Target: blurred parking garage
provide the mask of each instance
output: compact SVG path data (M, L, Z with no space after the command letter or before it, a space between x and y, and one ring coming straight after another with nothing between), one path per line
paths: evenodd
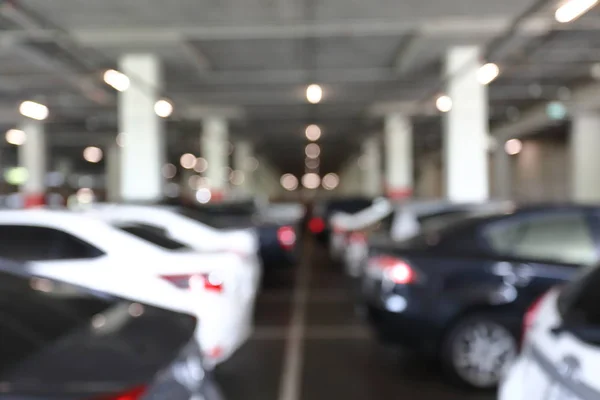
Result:
M161 382L145 377L112 393L77 394L37 393L38 398L166 399L197 395L203 398L296 400L338 397L360 399L404 396L419 399L490 399L524 395L508 367L524 368L529 343L550 343L530 322L534 316L563 321L550 330L569 334L548 358L547 371L562 371L563 359L586 359L584 371L600 364L600 357L562 352L561 344L572 336L588 345L600 345L591 331L595 314L584 294L595 291L572 282L561 296L553 287L572 281L576 269L600 262L600 183L600 8L597 0L408 0L404 1L268 0L119 0L0 0L0 233L0 269L10 275L24 267L27 279L49 279L19 294L23 298L53 292L62 282L84 288L57 291L68 308L100 330L110 305L131 301L127 319L139 318L137 306L193 315L198 322L174 340L158 330L144 333L150 343L187 343L185 350L160 360L161 377L169 369L180 386L166 395ZM25 395L15 377L33 379L32 371L0 365L0 379L14 385L5 390L0 382L0 396ZM597 399L556 372L539 387L558 385L583 399ZM479 340L482 325L487 348L501 342L507 347L503 353L470 352L470 337ZM17 303L5 302L0 309L0 330L14 329L3 319ZM42 326L50 344L67 330ZM105 375L92 371L82 387L89 388ZM65 369L59 383L80 383ZM395 339L410 335L410 351ZM24 361L15 353L10 363ZM90 305L103 303L102 313Z

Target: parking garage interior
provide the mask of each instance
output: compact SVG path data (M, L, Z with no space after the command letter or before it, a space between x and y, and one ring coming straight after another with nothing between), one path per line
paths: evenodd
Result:
M200 275L210 296L227 294L232 281L254 282L252 300L236 298L206 317L217 325L227 319L214 316L238 308L251 311L252 319L233 329L240 342L227 353L219 343L201 351L220 361L208 367L225 399L289 400L342 398L483 399L502 398L495 390L474 390L449 380L443 366L411 348L395 346L380 340L356 295L345 257L354 237L367 243L369 257L387 257L402 246L388 231L385 247L378 238L387 217L411 212L420 224L426 213L419 204L467 205L476 207L510 201L513 213L583 212L593 232L600 195L597 172L600 168L600 8L595 0L418 0L364 2L335 0L103 0L0 0L0 220L1 260L14 258L33 266L31 274L83 286L95 275L75 274L68 263L56 274L42 261L68 260L66 244L55 244L39 259L29 259L17 250L42 245L43 237L32 235L17 247L19 227L65 230L73 239L93 246L85 252L131 261L145 250L127 252L98 232L97 245L86 232L71 215L100 219L105 227L167 251L206 253L225 263L253 265L252 276L237 266L222 267L239 274L230 281L211 278L210 273L156 272L179 289L192 292ZM220 239L205 239L187 222L158 213L143 207L155 207L191 218ZM412 253L401 253L407 280L431 275L411 266ZM435 208L437 212L472 216L472 210ZM358 215L366 209L383 214L365 223ZM534 251L518 263L530 265L540 261ZM577 236L576 221L562 232L565 238ZM368 281L369 261L365 257L361 278ZM561 239L547 237L546 254ZM60 213L48 217L26 217L31 212ZM124 290L115 295L134 301L138 298ZM516 263L515 254L492 262ZM148 248L147 259L164 256ZM109 287L88 286L96 295ZM144 399L142 392L125 397L110 398ZM392 206L386 211L376 206L378 200ZM232 210L252 204L253 212ZM211 323L197 329L212 332ZM185 238L198 234L198 244ZM345 243L336 251L338 236ZM459 242L452 251L464 252ZM580 265L577 258L563 262Z

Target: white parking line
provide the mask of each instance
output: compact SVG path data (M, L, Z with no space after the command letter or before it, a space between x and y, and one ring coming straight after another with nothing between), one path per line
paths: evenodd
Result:
M284 361L280 383L278 400L299 400L301 388L300 386L303 363L303 355L305 327L305 316L308 297L310 278L310 260L311 252L309 247L309 251L305 251L302 264L298 266L295 285L292 308L292 318L288 329L286 346L284 356Z

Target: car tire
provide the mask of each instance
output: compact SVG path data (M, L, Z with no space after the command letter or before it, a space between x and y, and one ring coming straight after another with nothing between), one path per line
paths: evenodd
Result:
M506 370L518 355L518 341L509 328L499 319L492 315L482 314L477 314L461 318L447 333L442 342L440 355L443 368L446 373L454 382L472 389L483 390L490 390L495 389Z

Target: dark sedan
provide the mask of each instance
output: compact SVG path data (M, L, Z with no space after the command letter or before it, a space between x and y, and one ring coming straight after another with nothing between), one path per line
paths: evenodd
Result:
M351 197L325 200L314 204L308 223L308 229L316 238L319 242L325 245L329 243L331 231L330 220L333 215L338 212L342 213L353 214L358 212L370 206L373 202L373 198L359 196L357 197Z
M412 348L440 359L447 372L459 382L478 388L491 388L497 385L499 378L518 350L523 315L532 302L551 287L570 279L579 267L598 262L600 252L600 207L564 205L517 208L511 213L469 218L425 231L405 242L395 243L388 240L371 241L362 284L363 298L371 324L380 338L386 342Z
M13 400L125 400L187 400L194 398L213 400L223 399L213 383L209 372L204 369L194 335L197 322L194 317L90 291L57 281L26 275L22 266L0 260L0 399Z

